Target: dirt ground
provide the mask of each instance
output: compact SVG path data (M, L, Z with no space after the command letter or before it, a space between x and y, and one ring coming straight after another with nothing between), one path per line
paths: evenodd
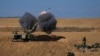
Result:
M87 38L87 44L90 45L96 43L100 43L100 32L95 32L97 31L93 32L53 32L52 34L48 35L46 33L42 32L34 32L33 35L38 38L36 39L38 40L26 42L12 42L11 36L12 38L12 32L8 32L4 31L6 32L0 32L0 56L67 56L68 52L72 52L76 55L74 56L99 56L100 54L100 50L98 47L97 51L86 50L86 51L84 54L81 50L77 50L74 46L74 44L81 44L82 42L82 38L85 37ZM83 19L85 20L81 19L72 19L74 20L70 19L72 20L68 19L59 19L58 22L57 26L60 27L70 26L85 27L100 27L100 19ZM18 22L18 19L0 19L0 24L1 28L3 26L20 26ZM86 22L86 23L83 22L87 21Z

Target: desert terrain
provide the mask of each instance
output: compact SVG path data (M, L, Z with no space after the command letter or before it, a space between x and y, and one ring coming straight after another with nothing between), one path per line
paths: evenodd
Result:
M100 48L97 49L97 51L86 50L86 52L81 52L83 51L77 50L74 46L74 44L81 44L82 42L82 38L85 37L87 38L87 44L90 45L96 43L100 43L100 18L94 18L72 19L67 19L61 18L63 19L57 19L57 27L59 31L55 30L57 31L51 32L53 33L49 35L45 33L40 31L35 31L37 32L32 33L36 38L37 36L37 40L33 41L25 42L12 42L12 38L11 40L12 35L12 31L16 30L16 28L19 32L20 30L20 34L23 34L22 29L18 29L20 28L21 28L21 27L18 21L20 19L18 18L0 18L0 56L67 56L68 52L72 52L76 55L74 56L99 56L100 54ZM86 31L84 30L85 28L86 30ZM69 28L66 28L67 27ZM72 29L69 29L70 28ZM68 29L70 30L67 30ZM65 30L67 31L64 31Z

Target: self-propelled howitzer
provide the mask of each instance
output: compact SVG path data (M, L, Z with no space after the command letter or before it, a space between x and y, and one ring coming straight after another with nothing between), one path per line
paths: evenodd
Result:
M19 22L23 29L24 30L24 34L20 35L19 34L15 34L15 33L13 34L13 40L19 40L20 39L26 41L26 40L32 40L33 39L33 35L31 34L33 32L36 30L36 27L37 27L38 23L37 19L35 18L36 17L27 12L20 18ZM18 35L19 35L19 36ZM19 37L20 36L20 37Z

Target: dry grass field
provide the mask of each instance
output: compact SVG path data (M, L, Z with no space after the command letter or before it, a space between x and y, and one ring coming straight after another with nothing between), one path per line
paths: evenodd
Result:
M96 43L100 43L100 31L96 30L97 31L87 32L62 32L64 31L60 32L52 32L52 34L48 35L46 33L38 31L33 33L34 36L38 38L37 39L39 39L38 41L21 42L12 42L11 35L12 37L12 31L7 31L7 29L4 30L6 31L1 32L3 31L0 31L0 51L0 56L67 56L67 53L70 52L74 52L75 56L100 56L100 49L99 49L96 51L86 50L86 52L84 53L81 51L77 50L74 46L74 44L80 44L82 42L82 38L85 36L87 39L87 44L90 45ZM94 19L57 19L58 22L57 27L79 27L83 28L86 27L90 28L92 27L96 28L100 28L100 19L98 18ZM0 18L0 27L21 27L18 21L18 18ZM41 40L40 40L39 38L41 38ZM1 30L3 29L0 29ZM60 37L62 38L59 38Z
M59 19L57 20L58 24L57 22L57 27L67 27L65 26L69 27L67 26L74 27L100 27L100 18L87 18L83 19L85 18L81 19L77 18L79 19L66 19L62 18L64 19ZM20 26L20 24L18 22L19 18L0 18L0 26Z

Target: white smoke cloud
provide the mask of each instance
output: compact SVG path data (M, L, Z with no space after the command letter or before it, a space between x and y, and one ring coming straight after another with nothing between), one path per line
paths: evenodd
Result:
M43 11L39 14L42 15L48 13L45 11Z

